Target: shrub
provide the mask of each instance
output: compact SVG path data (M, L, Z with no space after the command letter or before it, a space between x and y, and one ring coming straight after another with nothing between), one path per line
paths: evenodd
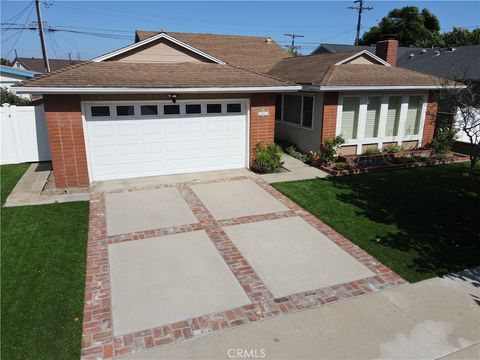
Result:
M402 151L402 147L400 145L392 144L388 144L384 146L383 145L382 151L385 153L397 153L401 151Z
M283 152L280 146L274 143L267 145L262 144L258 143L255 147L255 156L253 160L252 166L252 170L258 173L264 174L265 173L274 173L279 171L283 163L281 160L281 156Z
M365 152L364 151L364 155L371 155L369 156L377 155L381 154L381 151L377 148L367 148Z
M336 136L336 137L328 139L326 139L320 150L320 159L322 163L330 164L331 163L335 161L338 156L337 150L341 147L341 145L345 143L344 137L340 136Z
M456 140L456 134L455 130L450 126L446 127L442 127L438 128L433 139L430 144L431 148L433 148L437 154L444 154L448 153L451 149L453 145Z
M334 169L337 170L346 170L350 168L350 167L347 163L343 162L338 162L334 164Z
M285 153L303 162L305 162L307 161L309 157L308 155L301 152L296 149L295 145L291 145L285 148Z
M6 103L10 104L11 105L23 106L27 105L30 101L29 99L26 99L19 96L9 91L5 88L1 88L0 97L0 105Z

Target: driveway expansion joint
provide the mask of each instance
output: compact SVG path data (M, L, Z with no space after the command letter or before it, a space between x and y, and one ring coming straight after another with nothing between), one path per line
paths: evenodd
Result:
M140 351L199 336L298 311L381 290L406 283L406 281L364 251L256 176L240 176L202 182L198 181L133 188L122 191L132 191L176 186L199 222L190 224L117 235L107 236L106 221L105 193L97 192L91 194L89 236L87 248L87 267L82 340L82 359L106 359ZM203 229L252 302L247 305L221 312L207 314L137 332L117 336L113 334L111 303L111 289L108 245L121 242L138 240L187 232L191 232ZM223 227L277 219L296 217L300 217L373 272L373 276L350 282L275 298L259 276L225 233ZM250 179L288 208L287 211L228 219L216 220L191 188L194 184L242 180ZM122 192L120 189L110 193Z

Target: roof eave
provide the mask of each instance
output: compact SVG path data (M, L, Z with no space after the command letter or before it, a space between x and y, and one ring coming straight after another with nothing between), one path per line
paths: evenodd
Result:
M452 85L366 85L352 86L350 85L346 86L324 85L318 86L311 86L312 90L315 89L318 91L352 91L385 90L436 90L441 89L447 87L459 87Z
M10 87L15 93L38 94L124 94L170 94L174 93L178 94L185 93L255 93L272 92L270 93L281 92L296 92L302 90L302 86L298 85L284 85L280 86L266 86L244 87L203 87L181 88L118 88L96 87L80 87L76 88L70 87Z

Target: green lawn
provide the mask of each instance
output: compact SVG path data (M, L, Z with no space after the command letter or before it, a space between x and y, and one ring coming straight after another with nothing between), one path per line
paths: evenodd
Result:
M1 354L3 359L76 359L80 358L86 250L88 223L88 202L71 203L9 208L1 208ZM1 205L28 167L26 164L1 166Z
M413 282L480 264L480 177L466 177L461 174L468 168L466 163L439 166L390 171L333 178L279 183L273 186L388 266L409 281Z

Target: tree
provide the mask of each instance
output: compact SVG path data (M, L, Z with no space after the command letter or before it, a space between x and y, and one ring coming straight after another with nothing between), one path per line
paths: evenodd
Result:
M13 62L5 58L1 58L0 63L2 65L9 66L13 66Z
M400 46L407 46L426 47L443 45L440 33L440 23L437 17L431 13L428 9L424 9L420 12L419 8L415 6L408 6L401 8L397 8L390 11L387 16L383 18L377 26L373 26L369 31L365 32L360 42L361 45L370 45L382 40L395 39L399 41Z
M446 46L450 46L452 47L456 46L473 45L480 45L480 28L477 28L472 31L465 28L460 28L454 27L452 31L443 33L442 36L443 41Z
M31 101L28 99L23 98L9 91L5 88L1 88L0 95L0 105L6 103L13 105L25 106L26 105Z
M440 109L444 114L448 114L453 120L452 125L458 134L465 134L471 144L469 156L470 160L470 174L474 173L477 164L480 160L480 93L474 84L468 81L458 81L453 83L445 83L437 94L437 99Z

